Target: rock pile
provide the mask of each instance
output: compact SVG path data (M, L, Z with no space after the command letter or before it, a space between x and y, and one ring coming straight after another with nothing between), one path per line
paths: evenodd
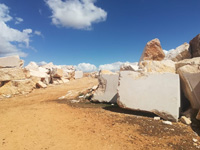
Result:
M200 40L200 34L190 41L190 44L186 43L179 46L174 50L169 51L166 55L162 49L159 40L155 39L147 43L145 47L141 57L139 63L130 64L128 63L122 65L119 73L106 73L109 71L101 71L104 73L100 73L98 77L99 81L99 85L92 99L95 101L117 103L121 107L125 109L129 109L147 111L152 112L156 114L164 119L173 121L177 121L180 116L180 112L184 97L181 99L180 94L182 90L185 96L191 104L192 109L200 109ZM199 119L200 111L196 118ZM187 108L191 107L188 104Z
M41 66L39 66L34 62L30 62L27 66L23 68L23 60L20 60L19 56L10 56L8 57L4 57L0 58L0 98L5 97L11 97L12 95L21 94L26 94L32 91L33 89L38 88L46 88L49 84L53 84L55 85L69 82L71 80L81 78L83 77L83 72L81 71L76 71L74 67L75 66L69 66L65 65L59 66L52 64L54 63L49 63L45 65Z

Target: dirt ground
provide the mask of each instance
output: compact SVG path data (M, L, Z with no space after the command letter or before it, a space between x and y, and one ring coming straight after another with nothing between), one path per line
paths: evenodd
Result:
M69 83L55 86L52 86L45 89L37 89L27 95L16 96L11 98L0 100L0 150L91 150L162 150L191 150L200 149L200 138L193 130L199 128L198 124L192 124L190 127L179 122L172 125L164 125L161 120L157 121L153 119L153 114L139 112L120 109L116 105L91 103L87 101L78 103L71 103L70 99L74 99L78 95L85 90L92 87L97 84L97 80L90 78L84 78L78 80L70 81ZM57 99L60 97L67 94L68 92L68 97L65 99Z

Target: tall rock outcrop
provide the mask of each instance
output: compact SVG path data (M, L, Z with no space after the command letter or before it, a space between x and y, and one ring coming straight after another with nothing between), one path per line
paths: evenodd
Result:
M155 60L160 61L164 59L165 58L165 54L163 50L162 49L159 39L155 38L157 39L154 39L148 42L145 47L144 49L141 57L139 63L142 61L147 60Z
M189 44L190 44L190 51L192 55L192 57L200 57L200 34L199 34L191 40Z

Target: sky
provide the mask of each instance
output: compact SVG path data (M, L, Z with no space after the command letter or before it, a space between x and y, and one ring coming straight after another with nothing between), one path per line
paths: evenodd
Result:
M155 38L159 39L164 50L171 50L186 42L188 42L198 34L200 33L200 1L198 0L109 0L16 0L0 0L0 57L12 55L19 55L25 62L26 66L31 60L41 64L52 62L57 65L75 65L79 70L90 71L101 69L108 69L113 70L125 62L138 62L145 46L147 42Z

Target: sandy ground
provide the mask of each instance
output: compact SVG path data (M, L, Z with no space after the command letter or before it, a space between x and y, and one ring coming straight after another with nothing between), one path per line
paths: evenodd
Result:
M77 79L66 84L49 87L45 89L37 89L27 95L17 96L7 99L0 100L0 150L91 150L162 150L190 150L200 149L199 136L193 131L191 126L188 126L181 123L173 123L173 125L164 125L161 120L157 121L153 120L152 114L122 110L116 106L112 106L107 104L92 104L88 102L83 102L75 104L70 104L70 100L77 96L81 92L97 84L97 80L90 78ZM72 95L66 99L58 100L58 98L70 92L68 91L72 91ZM194 142L195 138L199 141Z

